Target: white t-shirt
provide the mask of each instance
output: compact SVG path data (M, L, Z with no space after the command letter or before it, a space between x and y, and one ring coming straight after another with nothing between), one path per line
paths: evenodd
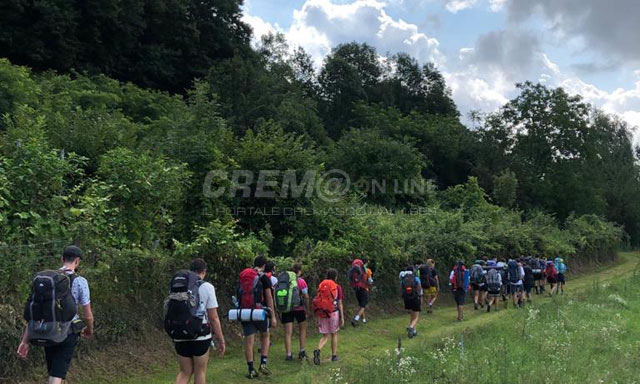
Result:
M214 286L211 283L205 282L200 285L199 292L200 304L196 312L197 315L203 317L203 324L206 324L208 321L208 309L218 308L218 304ZM176 341L183 341L204 340L211 339L213 334L209 333L208 335L198 337L197 339L187 340L173 340Z

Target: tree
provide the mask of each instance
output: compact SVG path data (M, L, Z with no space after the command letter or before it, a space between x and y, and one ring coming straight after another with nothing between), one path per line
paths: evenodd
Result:
M517 190L518 182L516 176L513 172L506 170L499 175L493 177L493 199L498 205L509 208L513 208L515 205L517 197Z

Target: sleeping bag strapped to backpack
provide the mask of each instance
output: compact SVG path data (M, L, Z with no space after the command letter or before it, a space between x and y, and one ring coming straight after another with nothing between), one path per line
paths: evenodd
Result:
M432 287L437 287L437 282L434 277L433 268L432 268L425 264L422 265L420 265L417 272L420 279L421 283L423 289L428 289Z
M413 273L409 272L404 274L401 280L402 299L407 300L416 300L419 296L419 291L417 282Z
M312 309L316 317L321 318L327 318L331 317L331 314L336 311L336 302L338 295L338 286L336 282L327 278L321 282L319 286L315 297L312 302Z
M281 272L278 276L278 282L275 287L275 304L277 309L282 313L289 313L295 308L301 305L301 292L298 286L298 281L297 274L293 272Z
M164 326L165 330L170 337L175 340L190 340L209 334L210 330L208 324L203 323L204 314L197 314L200 303L199 288L203 282L197 274L191 271L185 270L180 270L173 275L170 284L170 293L165 302L165 311Z
M485 283L485 280L484 271L481 265L475 263L472 267L470 279L472 283L477 284L481 284Z
M501 280L499 271L495 268L490 268L487 273L486 279L488 291L492 292L496 292L500 291L501 287Z
M253 268L246 268L240 273L238 290L237 295L239 299L239 307L242 309L261 309L264 296L263 287L260 281L260 274Z
M27 322L27 334L31 344L41 346L51 346L63 342L69 334L72 321L77 313L77 305L71 293L71 289L75 275L69 275L61 270L46 270L36 274L32 283L32 289L24 311L24 318Z
M350 268L348 271L348 278L350 282L352 287L365 288L367 287L367 276L366 269L363 262L359 259L355 259L352 263Z
M508 261L507 268L507 278L510 284L516 284L521 280L522 280L524 276L522 276L518 262L512 259Z

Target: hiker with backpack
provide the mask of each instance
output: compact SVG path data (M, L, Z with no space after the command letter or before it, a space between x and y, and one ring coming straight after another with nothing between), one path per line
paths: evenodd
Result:
M421 261L416 262L417 266L417 274L420 279L422 288L424 293L425 303L427 307L427 313L432 313L434 304L437 298L440 288L438 273L435 267L435 261L432 259L428 259L424 265Z
M465 303L466 294L470 286L470 273L466 269L463 261L459 260L450 272L449 279L457 306L457 314L458 312L457 320L462 321L464 317L463 314L463 307Z
M564 294L565 279L565 275L567 271L567 267L563 259L559 257L558 256L555 260L555 262L556 268L558 272L557 279L558 288L556 289L561 292L560 293Z
M547 280L550 286L549 297L556 293L557 287L558 272L555 266L553 261L549 260L548 259L545 269L544 273Z
M165 303L165 330L173 340L178 359L180 369L174 384L188 384L193 375L195 384L205 384L209 352L212 343L212 330L216 337L218 352L223 357L225 350L225 341L218 314L218 303L214 286L210 283L204 281L207 271L207 264L202 258L196 258L190 264L189 270L182 270L175 273L171 280L170 287L170 293Z
M522 300L531 303L532 300L531 295L532 290L535 284L535 280L532 267L533 259L531 258L527 259L521 258L521 264L524 272L523 285Z
M28 356L30 345L43 346L49 377L49 384L61 384L65 379L80 334L83 338L90 338L93 334L93 327L94 319L90 301L90 292L87 280L76 273L83 255L82 249L71 244L62 251L62 267L57 270L48 270L37 273L33 280L31 293L25 307L24 316L27 322L27 326L17 350L18 356L24 359ZM82 308L82 320L78 314L78 307Z
M307 310L309 302L308 286L305 280L300 277L302 272L302 264L296 263L292 267L292 272L281 272L278 277L278 281L275 287L276 306L281 315L281 321L285 329L285 361L293 361L291 347L294 324L294 320L298 323L299 331L299 347L298 360L308 359L305 350L307 330Z
M474 310L478 310L478 304L482 308L484 308L484 302L486 298L487 289L484 272L484 268L483 268L485 264L483 260L477 260L475 264L472 267L470 275L470 278L473 295L474 306Z
M490 312L492 305L495 305L495 309L498 310L498 298L499 298L502 286L503 285L501 275L496 264L490 262L487 270L486 279L486 283L488 294L488 299L487 312Z
M512 297L514 308L522 307L523 303L522 300L523 284L524 274L524 270L521 264L517 261L513 259L510 259L507 264L507 280L509 284L509 292Z
M532 262L532 267L534 279L534 287L536 295L541 294L544 290L543 275L544 267L541 263L541 258L535 257Z
M320 365L321 361L320 357L321 351L328 341L331 340L331 362L338 362L338 332L344 325L343 292L342 287L337 282L337 278L338 274L336 270L331 268L326 272L326 279L319 284L316 295L313 300L312 306L318 328L318 332L322 335L317 347L313 353L313 361L315 365Z
M497 262L496 267L497 265L497 269L501 276L501 279L503 283L501 289L501 294L502 300L505 304L505 309L508 304L507 301L507 296L509 293L508 291L509 287L507 281L507 263L505 259L501 259L501 260Z
M254 259L253 268L245 268L240 274L240 283L238 288L237 299L239 309L262 310L266 312L264 320L250 320L241 321L244 337L244 352L248 370L247 378L251 379L259 377L259 372L267 377L271 372L267 366L267 360L270 344L270 326L275 327L277 324L274 307L271 279L267 275L263 273L268 259L264 256L258 256ZM261 358L258 371L254 367L254 345L256 332L261 334L261 343L260 350Z
M404 308L409 312L410 320L407 329L407 335L410 339L418 335L416 328L419 317L423 292L421 280L414 271L414 267L409 266L400 272L399 278L400 277L402 297L404 302Z
M358 303L358 311L351 321L351 326L356 327L360 321L364 324L366 324L365 310L369 302L369 293L370 289L373 284L372 273L370 269L366 267L366 259L354 259L348 272L348 276L351 286L354 290L355 295Z

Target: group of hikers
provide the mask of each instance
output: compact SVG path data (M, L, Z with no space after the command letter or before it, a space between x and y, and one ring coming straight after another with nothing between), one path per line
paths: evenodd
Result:
M247 378L251 379L272 374L267 364L272 343L270 329L283 322L285 361L293 361L292 341L295 322L299 332L298 360L307 360L306 343L308 317L312 314L321 337L312 355L313 364L321 365L321 351L330 341L332 362L338 361L338 332L345 325L344 292L338 281L338 270L331 268L327 270L312 300L300 263L293 264L290 270L277 273L275 264L262 255L254 258L252 266L240 271L236 293L232 298L233 307L225 317L240 323L244 337L244 354L247 366ZM84 254L79 247L72 245L64 248L61 269L43 271L35 274L24 314L27 325L17 351L20 358L26 358L31 345L43 346L50 384L63 383L79 336L90 338L93 334L93 319L88 281L75 273ZM175 384L187 384L193 376L195 384L205 384L209 352L213 346L223 356L226 348L214 285L205 281L208 266L202 258L192 260L188 269L178 271L171 277L169 294L164 304L164 328L174 344L180 369ZM484 257L467 269L463 261L458 261L449 274L449 283L458 308L458 320L463 321L463 309L467 292L473 292L474 310L487 304L487 312L497 308L500 296L508 306L507 296L512 296L514 308L531 301L531 293L544 294L546 283L550 286L549 295L564 291L566 265L562 259L549 260L531 257L499 261ZM407 338L417 337L417 324L423 304L431 314L441 286L434 259L423 262L419 260L403 269L399 276L404 307L410 314ZM357 307L351 320L352 327L367 323L365 314L374 281L365 254L352 260L347 272L347 278L357 301ZM255 335L259 335L258 346L259 364L254 363Z

